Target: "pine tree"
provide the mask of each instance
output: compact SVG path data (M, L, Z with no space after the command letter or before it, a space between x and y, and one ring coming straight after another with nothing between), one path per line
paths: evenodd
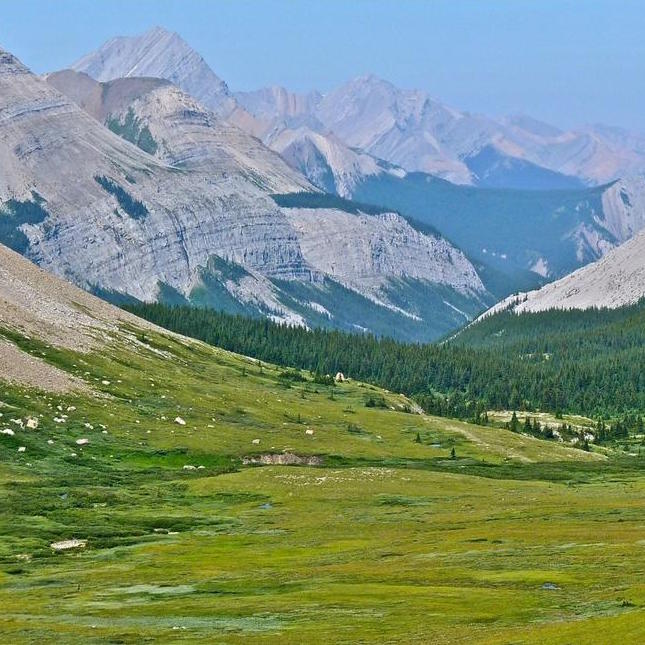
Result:
M510 423L510 429L513 433L518 431L518 426L519 424L517 416L515 411L513 411Z

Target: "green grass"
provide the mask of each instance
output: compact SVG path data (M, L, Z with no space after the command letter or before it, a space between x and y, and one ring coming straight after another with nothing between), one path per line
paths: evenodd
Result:
M3 642L125 643L226 642L582 643L641 642L645 639L645 553L644 549L645 481L641 459L587 452L493 428L405 413L406 398L356 382L318 385L307 371L285 379L283 370L197 343L132 328L116 334L106 350L86 355L56 349L6 330L1 333L20 347L80 377L102 396L49 394L0 383L0 428L15 428L15 436L0 435L0 632ZM245 457L286 452L322 458L321 466L246 466ZM54 553L49 543L74 538L88 540L85 549ZM37 430L21 430L10 420L38 416ZM364 406L368 397L384 397L386 408Z

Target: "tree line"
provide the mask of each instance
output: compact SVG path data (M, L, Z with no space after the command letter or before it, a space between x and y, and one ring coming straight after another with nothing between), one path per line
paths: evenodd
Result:
M645 302L619 310L592 310L585 312L544 312L537 314L499 314L470 327L455 338L440 344L409 344L365 334L284 326L262 318L250 318L206 309L158 304L127 305L129 311L159 325L225 349L281 365L302 368L319 375L342 372L347 376L411 396L429 413L448 417L475 419L486 410L499 409L577 413L600 419L645 412Z

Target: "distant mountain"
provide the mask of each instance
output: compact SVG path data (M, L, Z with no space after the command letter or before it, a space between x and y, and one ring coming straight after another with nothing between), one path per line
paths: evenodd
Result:
M645 170L645 136L602 125L586 126L577 130L565 131L524 115L495 119L454 109L418 90L403 90L373 75L356 78L324 95L319 92L296 94L275 86L251 92L231 93L226 85L194 50L176 34L157 27L140 36L112 39L97 50L76 62L72 67L102 81L131 76L151 76L169 80L208 107L266 143L284 146L284 139L302 138L302 127L331 142L318 146L311 135L300 147L290 149L288 162L298 169L312 170L311 179L323 178L320 187L327 188L330 180L312 159L325 149L342 144L356 153L365 154L411 172L425 172L456 183L490 187L545 190L577 188L583 185L601 184ZM324 161L335 178L343 175L343 164L336 169L334 157ZM336 182L342 194L345 185L342 179Z
M487 145L476 152L462 159L472 174L473 181L478 187L489 188L502 188L522 190L562 190L580 188L584 188L585 184L581 179L553 171L526 160L502 154L494 145Z
M291 94L283 88L273 88L235 95L246 110L259 120L269 124L264 134L277 130L297 128L304 125L324 136L332 136L351 149L363 151L371 156L410 170L422 170L461 183L472 183L471 173L459 158L448 159L437 143L420 134L419 124L413 125L414 114L423 110L423 106L412 103L426 100L418 92L397 102L396 87L371 75L356 80L325 95L316 92L306 95ZM439 123L449 118L449 110L434 101L423 118ZM390 131L394 128L405 141L394 141ZM291 107L295 105L300 106L296 114Z
M422 92L402 90L372 75L356 79L331 92L321 100L316 114L326 128L332 130L351 146L357 146L374 155L398 164L407 169L428 172L459 183L478 183L464 168L466 159L489 147L494 148L498 155L524 161L561 174L593 183L602 183L643 170L645 166L645 137L602 126L589 126L575 131L563 132L554 127L527 117L513 117L497 120L449 108ZM440 164L453 164L448 173ZM541 186L522 185L523 188L537 188ZM561 187L550 183L548 189ZM506 186L499 178L497 185Z
M314 93L300 97L298 119L322 133L333 133L348 145L411 171L422 171L457 183L483 186L528 189L545 189L574 188L586 184L600 184L645 170L645 137L616 128L599 125L584 127L574 131L565 131L527 116L518 115L499 120L454 109L417 90L401 90L388 81L369 75L354 79L323 96ZM246 93L237 96L249 112L260 119L271 119L289 128L293 117L286 112L296 96L282 89L280 93L261 90L256 93Z
M258 136L262 137L278 125L287 128L296 128L302 126L308 126L314 130L319 131L322 125L314 116L317 108L322 98L322 94L316 91L306 94L293 93L281 86L273 86L255 91L245 92L236 92L234 96L240 105L263 125L262 131L258 132Z
M515 312L535 312L553 309L571 309L614 308L633 304L645 297L645 231L607 254L599 260L537 290L512 296L499 303L483 316L509 309Z
M354 186L366 177L391 172L400 177L408 170L420 169L460 184L473 184L478 186L538 190L580 188L586 185L581 179L553 171L526 160L505 154L492 144L485 144L486 136L492 140L495 123L485 123L484 118L475 118L477 128L485 127L489 133L478 141L462 142L458 151L452 151L433 136L429 137L422 124L410 129L412 117L406 114L396 117L402 111L395 96L397 88L374 77L365 77L364 81L369 88L383 83L385 92L368 92L366 103L346 107L352 101L346 96L339 98L333 93L325 97L317 92L301 95L288 92L285 88L274 87L252 92L236 93L235 97L244 108L229 117L241 127L249 130L282 155L289 164L303 173L319 188L349 197ZM395 130L402 136L406 127L405 142L387 149L371 140L373 123L397 123ZM447 122L457 114L454 110L441 110L439 102L432 102L425 119L429 128L443 128L436 121L442 119ZM355 113L360 121L383 100L383 94L390 95L392 106L384 108L388 116L378 113L366 117L366 123L357 125L351 114ZM399 101L406 106L424 96L415 91L412 97ZM337 110L344 116L339 121L333 117ZM425 162L418 163L418 154L424 155ZM421 105L412 111L420 112L426 109ZM399 157L399 148L406 153ZM357 127L366 129L362 135ZM385 138L393 140L389 133Z
M345 197L350 197L353 188L366 177L386 172L401 176L406 173L403 169L356 148L352 148L333 132L328 131L315 114L322 97L321 93L294 94L281 87L274 87L254 92L235 93L235 97L243 108L230 115L230 120L262 139L265 144L283 156L286 162L303 174L315 185L321 189ZM248 119L247 114L253 115L252 124Z
M403 91L386 81L370 75L357 78L332 91L321 100L316 113L321 122L349 145L401 166L407 170L427 172L457 183L472 183L471 173L461 159L489 141L496 125L482 116L464 119L462 114L432 99L420 91Z
M618 178L640 173L645 169L645 137L616 128L599 125L587 126L571 131L561 132L551 126L542 124L538 127L534 120L517 117L503 120L502 124L507 126L506 137L513 145L521 150L523 158L544 167L561 173L568 176L575 176L590 184L602 184Z
M34 76L11 55L3 51L0 57L0 100L4 116L0 141L0 240L49 270L107 298L120 302L139 300L189 303L268 317L298 325L322 325L425 340L434 338L470 319L493 301L472 265L461 252L433 232L416 231L404 218L383 208L362 210L342 202L277 204L275 194L316 195L314 187L257 139L226 122L169 82L130 77L101 84L75 71L47 76L47 81Z
M315 185L326 192L335 193L343 197L350 197L355 187L368 177L385 173L404 177L404 171L359 150L351 149L334 135L322 135L303 125L295 129L282 129L265 136L265 143L281 155L290 166L303 174Z
M224 121L189 95L163 79L126 77L101 84L82 73L66 70L46 76L47 83L64 94L100 122L114 132L164 163L174 167L212 173L214 178L227 174L235 173L260 186L267 192L284 192L295 189L305 190L311 187L305 179L286 164L280 156L266 147L254 137Z
M168 80L193 96L209 108L217 112L228 112L234 104L226 83L215 74L200 55L187 44L178 34L170 32L160 27L156 27L141 35L130 37L117 37L108 41L97 50L86 55L71 65L72 70L82 72L99 81L110 81L115 79L131 77L154 77Z

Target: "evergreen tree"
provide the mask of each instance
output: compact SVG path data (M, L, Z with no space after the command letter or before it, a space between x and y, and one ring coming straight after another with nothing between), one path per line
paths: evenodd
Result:
M517 432L519 424L517 416L515 411L513 411L509 427L512 432Z

